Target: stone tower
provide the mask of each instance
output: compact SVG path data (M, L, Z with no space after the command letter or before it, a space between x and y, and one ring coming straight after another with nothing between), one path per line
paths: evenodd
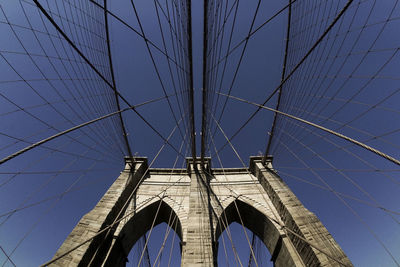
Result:
M201 164L200 159L187 158L187 169L149 169L146 158L125 158L125 169L94 208L81 219L54 256L52 266L125 266L129 252L137 240L151 228L163 222L175 229L181 240L182 266L217 266L218 237L230 223L237 222L254 232L264 243L272 255L271 261L277 266L352 266L350 261L320 221L313 213L306 209L273 169L270 157L263 165L261 157L251 157L249 168L212 169L208 158Z

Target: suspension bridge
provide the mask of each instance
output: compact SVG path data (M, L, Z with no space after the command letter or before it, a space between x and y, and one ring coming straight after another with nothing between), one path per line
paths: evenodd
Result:
M400 266L400 218L400 147L399 92L400 8L398 0L284 0L278 1L244 0L126 0L118 1L96 0L0 0L0 263L4 266L218 266Z

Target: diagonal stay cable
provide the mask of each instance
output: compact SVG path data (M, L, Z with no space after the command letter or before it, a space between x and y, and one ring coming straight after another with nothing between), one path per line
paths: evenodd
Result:
M124 101L129 107L124 110L131 110L135 112L155 133L165 141L167 139L157 130L136 110L135 106L130 104L121 94L120 92L116 90L113 86L100 72L88 59L77 47L61 28L57 24L54 20L37 0L33 0L36 5L39 9L56 29L74 49L84 60L103 81ZM177 153L179 151L173 145L168 142L166 143L171 146ZM114 115L123 111L118 111L113 114ZM166 96L162 98L167 98L170 96ZM0 165L4 162L0 161ZM108 116L113 116L109 114Z
M228 52L230 48L232 43L234 30L236 23L237 16L239 5L239 1L240 0L236 1L236 5L234 13L233 20L231 27L229 36L228 41L227 48ZM220 76L219 83L218 92L221 92L225 74L226 74L227 65L228 61L228 56L225 61L222 69L222 73ZM216 112L219 101L219 99L220 95L217 95L217 97L215 101L213 103L213 112ZM219 66L218 65L217 71L219 70ZM217 81L214 83L217 84ZM213 86L216 87L216 85ZM214 92L215 94L215 89Z
M148 43L144 29L142 25L142 23L133 0L131 0L131 4L134 11L135 16L140 28L140 30L145 39L144 39L147 50L157 77L160 84L163 92L165 96L167 96L167 92L158 67L157 66L155 59ZM166 98L168 105L174 120L175 124L179 125L178 124L178 120L172 107L172 105L169 99L170 98ZM182 131L180 127L178 127L178 131L183 139L183 135Z
M12 260L10 257L2 247L1 245L0 248L2 252L3 252L6 257L8 261L10 261L11 264L16 267L16 265Z
M179 29L177 29L177 27L183 29L184 29L185 25L183 24L183 20L181 16L180 17L180 12L178 7L174 0L171 4L171 9L176 10L176 17L174 14L174 21L176 22L175 27L172 24L172 22L170 18L168 5L166 1L166 9L164 9L160 2L158 0L154 0L155 3L158 8L155 8L161 10L161 12L166 20L171 31L171 39L173 35L177 41L177 47L179 43L180 50L182 50L183 54L188 55L186 50L185 49L184 44L179 36L181 35L181 33ZM180 37L185 37L187 40L187 36L182 36ZM172 7L175 6L175 8Z
M158 0L154 0L154 2L158 8L161 12L164 18L166 19L168 26L171 30L171 34L175 36L175 39L177 39L177 46L179 43L179 47L183 50L185 50L185 44L179 36L181 35L179 28L184 30L185 26L184 22L184 18L181 14L180 11L184 12L183 7L179 8L176 2L177 1L171 1L171 9L175 10L176 17L174 14L173 19L174 17L173 22L170 18L169 14L169 8L167 3L166 1L166 5L165 10L159 1ZM183 51L186 56L187 56L187 51ZM183 37L187 38L187 36L180 36Z
M6 100L10 103L17 107L23 112L38 121L48 127L44 131L42 130L33 134L29 135L28 138L44 132L51 129L57 131L59 131L59 129L54 127L55 124L51 125L35 115L18 105L2 94L0 92L0 97L1 97ZM6 135L5 133L0 133L0 135L6 136L13 139L17 140L20 142L25 142L27 137L19 138L14 137L10 135ZM73 137L69 137L69 139L73 140L83 146L88 147L90 147L88 145L80 141ZM103 152L97 149L93 149L93 150L101 154L105 154ZM9 145L3 146L0 150L10 146L10 143ZM60 153L66 153L66 151ZM16 144L16 142L13 143ZM69 154L71 154L70 151Z
M177 230L178 224L179 219L177 215L173 215L173 210L171 210L167 224L168 225L167 229L165 233L163 242L159 250L152 266L152 267L156 267L157 261L158 263L158 267L160 266L161 260L167 239L172 228L176 234ZM168 181L170 184L172 176L177 164L179 159L179 155L177 155L172 168ZM166 191L164 191L163 196L160 196L162 192L159 194L160 198L160 200L164 198L165 198L169 197L164 195L166 195ZM183 139L180 147L180 151L181 151L185 142ZM184 138L186 139L188 135L188 129L186 129ZM190 147L186 146L185 153L186 156ZM182 198L182 200L178 202L178 206L182 205L184 198ZM181 169L183 169L184 168L185 160L182 161ZM179 211L182 207L177 207ZM178 181L179 181L183 178L179 178ZM171 227L175 224L174 228ZM176 190L176 194L177 192L179 190ZM171 223L171 219L172 217L172 221Z
M165 16L168 23L170 46L172 49L172 54L177 62L181 65L185 66L187 69L187 62L183 60L185 55L187 55L186 49L182 44L181 38L184 38L180 35L181 31L177 27L179 23L176 22L178 10L175 11L176 8L171 7L171 10L169 7L168 0L165 0L166 10ZM188 100L183 92L187 85L188 72L186 71L178 70L176 65L175 71L177 78L177 83L179 86L179 90L182 92L180 96L183 110L187 109L188 105ZM187 128L190 122L185 122L185 128ZM156 2L161 10L161 5L160 5ZM179 102L178 98L177 100L178 104ZM156 12L158 9L156 7ZM170 14L172 10L172 15ZM173 85L175 90L175 85ZM181 105L179 103L178 107Z
M35 196L36 196L46 187L53 181L57 178L58 178L61 173L60 172L56 172L43 182L36 188L33 192L27 193L26 192L25 197L23 201L18 205L16 209L19 209L27 203ZM75 164L79 159L80 158L74 158L65 164L61 169L61 171L64 171ZM14 213L12 213L5 219L0 223L0 227L3 226L6 221L9 220ZM90 152L90 148L80 154L85 155ZM93 163L89 169L90 170L99 162L93 162ZM16 174L13 178L15 177L20 174ZM86 172L83 172L84 175L86 175ZM104 154L103 157L101 158L104 158Z
M133 215L136 211L136 210L141 208L141 206L137 207L137 209L123 214L121 213L125 211L141 183L150 170L154 163L165 147L169 139L171 138L178 126L179 125L175 125L168 137L168 139L164 141L157 153L151 162L147 167L137 184L130 194L127 199L123 204L121 209L111 224L105 227L96 233L91 237L80 243L57 257L41 265L41 266L48 266L53 263L64 257L85 244L89 242L98 236L102 234L108 235L111 229L120 222L129 217ZM143 206L155 198L159 197L159 195L155 195L145 201L142 205ZM175 184L175 183L163 189L162 193ZM183 154L177 152L181 155ZM179 120L182 121L182 118Z
M255 255L255 253L248 237L240 212L236 203L236 199L237 201L239 199L241 195L236 192L236 191L227 184L223 186L228 189L232 195L233 194L235 196L235 200L233 202L241 224L243 231L248 243L250 251L250 254L255 260L256 267L258 267L258 264ZM228 182L228 179L226 174L225 169L222 163L219 153L217 153L217 150L215 142L211 133L210 131L210 136L213 147L215 151L221 168L223 172L223 176L225 177L226 182ZM224 211L224 219L226 220L226 224L228 224L226 214ZM214 176L216 181L220 182L224 182L218 179ZM211 150L210 147L210 143L208 143L209 147L209 151ZM229 229L224 225L227 231ZM240 257L236 255L235 255L238 259ZM232 251L236 252L236 249Z
M109 230L122 221L128 218L133 215L136 211L135 210L127 213L122 217L116 220L112 223L99 231L96 233L91 237L80 243L71 249L56 258L53 259L41 265L41 267L48 266L53 263L64 257L73 251L77 249L85 244L89 242L98 236L104 233L108 230ZM136 208L139 209L143 206L144 206L155 198L159 196L157 195L148 199L143 203L140 204L142 205ZM167 187L162 191L166 191L169 187ZM149 170L149 167L146 171L146 175ZM139 180L142 180L144 176L141 176L143 177Z
M314 117L316 119L326 119L328 123L329 122L334 124L332 125L338 125L341 127L334 129L337 131L342 128L345 128L350 129L360 134L362 134L370 138L366 139L365 139L361 142L367 142L371 140L378 140L397 149L400 149L400 145L385 138L385 134L375 135L369 131L361 129L357 127L352 126L347 123L343 123L340 121L328 118L328 117L309 112L305 110L297 108L293 108L294 111L297 111L304 112L305 115L310 115ZM315 142L311 143L315 145ZM329 153L331 152L330 150Z
M28 237L38 225L50 211L54 209L56 205L60 202L62 198L59 198L55 200L54 201L50 207L46 209L42 215L37 218L29 228L27 232L24 234L22 238L20 238L18 242L10 253L10 257L12 256L21 245ZM8 260L7 258L3 263L2 266L3 267L7 264ZM11 214L1 223L4 223L13 214ZM95 162L91 164L91 167L94 167L97 163L96 164ZM87 174L82 174L78 179L78 180ZM87 150L85 153L89 152L91 150Z
M223 9L221 0L217 6L216 10L214 10L214 17L212 26L209 31L212 38L210 38L210 44L207 44L208 53L208 57L212 57L211 58L209 65L216 63L217 59L221 57L225 34L225 23L223 24L221 37L217 34L218 28L220 28L222 22L222 18L227 18L228 1L226 1L225 6L225 11ZM211 73L211 77L208 80L208 88L214 91L218 81L218 77L222 77L219 75L220 67L219 65L213 73ZM210 94L208 97L211 104L211 106L214 101L214 94ZM236 3L239 0L235 0ZM226 22L226 19L223 21Z
M213 69L223 61L225 61L228 57L254 34L259 30L266 25L284 11L289 7L289 4L288 4L282 8L269 18L263 23L254 30L252 31L243 39L231 49L227 52L225 56L218 61L211 69ZM293 3L297 1L298 0L294 0L290 3L294 4Z
M115 77L111 52L110 38L109 27L107 11L107 0L104 0L104 17L105 27L106 39L108 55L109 66L109 70L111 75L111 79L114 90L114 94L117 107L117 110L121 110L119 99L117 92L117 88L116 84ZM123 134L124 139L128 153L129 156L132 157L132 153L131 149L127 135L126 128L123 120L122 113L119 113L118 115Z
M341 168L334 168L336 169L328 168L314 168L316 167L310 169L321 171L339 171L339 170L343 172L363 173L369 173L367 172L374 173L381 173L396 172L400 172L400 169L365 169L359 168L355 169ZM297 170L309 170L308 168L304 168L288 166L280 166L278 167L282 169ZM30 172L24 173L26 172L24 172L20 174L30 174ZM320 155L323 155L321 152ZM1 175L3 173L1 172L0 172ZM278 169L277 166L276 169Z
M275 167L278 171L279 173L284 175L286 179L288 177L304 184L307 184L319 189L327 191L340 196L344 198L346 198L368 206L379 209L387 213L390 213L396 215L400 215L400 212L389 209L386 208L375 204L369 201L364 200L353 196L351 195L340 192L323 185L318 184L307 180L281 170L282 168L286 170L286 167ZM311 170L315 171L319 169L313 168L296 168L296 170L306 170L311 171ZM332 169L328 169L326 170L331 170L332 172Z
M72 48L76 50L76 47L73 47L73 45L71 45L71 49ZM99 76L101 77L99 78L102 78L104 81L104 77ZM62 38L64 37L65 38L64 34L63 37L59 37ZM93 64L97 66L99 65ZM113 110L108 111L110 112ZM50 11L49 11L50 13L52 12ZM70 41L69 44L71 44ZM100 106L102 106L101 104ZM43 23L44 23L44 22L43 21ZM71 29L70 30L71 32ZM104 38L104 40L105 40L105 39ZM68 41L68 40L67 39L67 41ZM81 54L80 55L81 57ZM87 62L87 61L86 60L86 62ZM90 64L89 65L90 67ZM107 81L106 80L106 82L107 82ZM109 84L108 83L108 85L109 85Z
M365 165L371 168L370 172L381 172L383 176L384 176L395 184L400 185L400 182L392 177L386 174L387 171L400 171L396 169L388 170L379 169L377 166L371 163L367 160L355 153L351 152L348 148L352 146L351 144L348 144L341 146L332 141L328 138L329 136L317 134L315 131L312 131L303 125L298 124L285 118L292 124L303 129L304 130L313 135L320 140L323 140L335 146L333 149L326 150L318 154L321 156L330 154L334 151L342 151L347 153L348 155L353 157L361 162ZM372 137L367 139L363 139L361 142L365 143L372 140L376 140L380 138L380 136L376 136L371 135ZM308 159L313 158L317 155L314 155L310 157L306 156L302 158ZM395 144L391 144L392 147L396 147ZM310 146L316 143L312 143L307 145ZM338 171L345 171L346 169L342 170L338 169ZM279 128L283 128L282 126Z
M35 160L29 161L24 167L20 166L20 171L24 172L25 171L31 168L36 165L36 166L41 162L42 162L46 159L50 158L52 156L57 152L62 151L61 149L71 144L72 140L69 141L54 149L51 149L45 154L35 158ZM0 184L0 188L11 182L13 180L19 175L18 172L11 176L6 179L1 181ZM103 160L97 159L93 159L89 157L85 156L87 154L75 154L73 158L76 159L81 159L85 158L86 159L90 159L95 162L105 161ZM102 155L103 155L102 159L103 159L105 158L103 157L108 155L103 153ZM92 150L90 146L89 148L87 149ZM26 143L33 144L29 142L28 142ZM44 148L44 146L41 147Z
M147 266L151 267L150 258L148 252L148 245L154 225L156 219L158 215L161 204L167 196L166 197L166 193L167 189L173 187L170 185L164 190L155 196L160 198L160 202L158 206L156 214L155 214L153 222L149 232L148 232L147 236L145 235L143 248L139 249L143 252L139 252L141 256L137 265L139 267L145 252ZM155 260L154 259L153 267L154 267L157 262L158 258L161 257L163 247L165 244L166 239L170 231L166 232L164 239L164 243L159 252ZM179 159L180 155L178 153L174 162L168 181L169 184L171 181L172 175L175 169ZM188 135L188 129L186 128L185 134L178 151L182 152L183 147L186 142L186 139ZM172 208L169 215L169 219L167 223L170 227L167 228L171 229L172 224L170 220L173 215L173 210ZM177 180L172 185L176 185L184 176L183 176ZM179 219L175 213L173 220L174 221ZM186 145L185 154L186 155L189 148L190 147ZM185 159L183 159L181 168L183 168L185 163ZM179 122L184 121L184 117L181 117ZM182 199L179 204L180 207L184 199ZM145 202L148 203L146 199ZM135 209L136 211L139 209ZM176 227L175 230L176 232Z
M222 15L221 0L216 7L215 9L213 4L210 11L215 13L206 16L210 18L211 23L207 23L207 35L207 42L204 43L204 51L203 53L207 55L206 59L211 58L202 64L206 66L203 71L206 82L203 86L203 93L206 97L203 100L203 109L208 111L208 105L214 105L214 94L210 94L209 91L216 91L215 86L216 87L219 79L221 84L224 80L224 76L228 60L225 61L223 68L222 75L219 75L220 65L216 66L215 70L209 72L209 67L215 65L215 62L221 57L225 32L225 26L228 18L233 10L235 10L231 30L230 32L228 46L226 50L229 51L237 15L239 0L235 0L231 7L228 15L227 16L228 1L226 1L224 15ZM205 127L202 127L202 143L209 143L207 138L209 133L206 129L211 126L211 120L207 120L207 113L205 110L203 113ZM217 35L218 28L220 28L221 21L221 17L225 18L220 32ZM215 105L217 105L219 98L219 94ZM221 39L219 37L221 32L222 31ZM221 91L221 85L219 89Z
M356 187L358 190L371 199L372 203L376 207L385 211L389 210L378 203L376 199L375 199L360 185L353 179L346 174L344 170L339 169L326 160L328 159L322 155L324 153L315 153L314 156L320 159L330 166L329 170L333 170ZM303 128L306 131L316 136L316 138L321 138L330 144L334 145L335 147L339 147L339 145L322 135L318 134L313 131L302 125L298 125L298 126ZM297 139L284 130L281 130L282 132L293 140L302 145L302 147L307 148L307 150L312 151L311 146L299 141L302 139ZM359 156L344 148L343 149L345 152L366 164L370 167L375 167L374 165L368 164L368 162L359 157ZM392 217L398 224L400 224L397 219ZM297 125L297 124L298 123L291 122L293 123ZM314 167L312 170L316 170ZM391 213L396 213L395 211ZM282 143L281 141L278 142Z
M172 256L173 251L175 242L175 238L177 235L175 231L173 237L172 242L172 246L170 248L169 256L168 260L168 264L167 267L169 267L171 262ZM177 220L176 223L177 225ZM159 265L157 266L159 267Z
M50 141L58 137L76 130L96 122L107 118L118 114L128 110L134 109L141 106L151 103L157 102L167 97L162 97L160 98L154 99L137 105L128 107L118 111L110 113L106 115L97 118L78 125L58 133L33 144L22 149L0 160L0 165L26 152L32 149ZM164 141L168 144L174 149L176 148L172 145L165 139ZM178 153L180 152L176 150L177 154Z
M290 36L291 16L292 4L292 0L289 0L288 14L288 18L286 34L286 40L284 56L281 78L281 84L284 79L285 79L286 69L288 57L289 42ZM278 113L274 113L273 123L272 124L271 129L271 133L269 137L266 150L262 161L264 165L265 163L270 149L272 138L274 135ZM280 110L280 104L282 93L282 86L280 86L278 90L278 98L275 110Z
M41 199L35 202L32 202L23 206L19 208L14 208L6 212L4 212L0 214L0 218L7 216L11 214L36 206L57 198L61 198L66 195L83 189L90 188L94 188L92 187L101 181L107 180L108 176L105 176L101 178L97 178L97 180L92 181L85 183L85 184L78 187L74 186L74 188L71 188L64 191ZM91 168L84 170L79 170L78 174L79 173L83 173L87 174L89 172L99 172L110 171L114 169L89 169ZM67 172L57 172L60 173L73 173L71 172L65 171ZM36 174L47 174L49 173L45 173L40 172ZM21 174L25 174L27 173L23 173Z
M232 4L228 12L228 1L226 1L226 4L224 12L225 13L223 17L224 17L222 25L217 25L220 26L217 30L216 37L215 35L214 41L210 47L209 46L208 54L211 54L212 50L213 50L215 45L216 45L218 39L222 39L224 35L225 27L226 24L233 11L235 6L238 4L239 0L235 0ZM218 37L221 36L221 38ZM229 52L229 49L228 50Z
M157 262L159 267L162 259L164 249L171 230L174 230L175 234L177 231L177 224L178 222L176 214L172 219L172 213L170 213L167 225L169 225L166 230L164 236L163 241L159 250L152 266L152 267L156 267ZM173 226L174 228L171 227Z
M366 144L361 142L342 134L322 126L303 119L274 109L266 106L262 105L246 100L236 97L233 96L220 93L222 95L239 101L259 107L261 109L265 109L279 114L301 122L314 127L323 131L329 133L363 148L377 155L390 161L395 164L400 166L400 160L396 159L385 153Z
M9 174L28 175L36 175L41 174L39 175L48 174L64 174L71 173L90 172L101 172L115 170L106 168L104 169L97 169L93 170L81 169L68 170L62 171L46 171L48 170L40 171L12 171L0 172L0 174ZM392 170L395 171L400 171L400 170Z
M227 219L226 214L225 212L224 214L224 218L220 221L223 223L223 227L225 227L225 231L227 232L228 239L230 240L233 253L234 253L234 258L236 262L236 266L238 266L238 262L239 263L241 267L243 267L243 265L238 254L233 242ZM211 151L211 147L210 149L211 144L212 144L217 157L217 159L222 170L225 181L228 181L221 159L216 147L215 141L209 129L211 142L207 144L209 147L209 151ZM234 195L236 199L238 199L240 195L234 190L227 185L223 186L228 189L230 193ZM221 236L223 237L223 235L221 232Z
M315 243L308 240L301 235L295 231L286 226L284 223L279 220L280 216L279 216L274 213L275 217L275 218L272 217L266 214L264 215L268 218L279 225L283 231L288 232L289 232L312 247L324 254L329 258L333 260L341 265L345 266L349 266L341 261L342 260L337 259L329 253L323 249L321 249L318 244L317 246ZM211 113L211 116L216 123L216 124L218 128L221 132L238 158L241 162L244 168L245 167L246 167L243 160L240 156L236 149L231 142L223 129L214 116ZM294 245L290 238L289 237L290 242ZM251 178L251 175L248 171L248 173ZM273 210L270 206L270 210L272 211ZM268 204L268 201L265 202ZM261 194L261 189L260 192Z
M33 231L44 218L45 216L49 214L49 212L53 210L57 204L61 201L62 197L59 198L54 200L54 201L50 207L46 209L42 215L37 218L29 228L28 230L18 242L13 249L9 255L12 256L21 245L28 237L28 236L32 234ZM79 178L75 181L77 182L83 177L87 174L83 174L79 176ZM8 259L7 259L3 262L2 267L6 266L5 265L8 261ZM95 167L96 163L92 163L91 167ZM73 184L68 187L71 187L76 183L74 182Z
M25 82L28 87L44 102L49 104L49 107L57 113L57 114L70 123L73 124L73 122L68 119L63 112L62 112L48 101L38 90L34 88L32 84L25 81L22 75L10 61L4 55L0 53L1 57L16 74L21 80ZM26 48L23 44L21 39L18 36L16 32L12 26L8 23L13 34L25 52L24 55L27 55L35 67L41 74L49 84L54 91L62 100L63 98L55 87L46 79L46 75L43 72L39 67ZM26 110L15 102L5 95L0 93L0 96L8 102L17 107L23 112L47 126L48 126L56 131L60 131L58 129L41 119L37 116ZM103 144L97 140L92 137L88 135L84 132L85 135L100 146L103 146ZM0 10L7 22L9 22L3 8L0 5ZM82 145L87 147L87 145L76 139L71 137L67 137L75 140L74 141ZM96 151L98 149L92 149ZM79 116L75 111L75 113Z
M237 136L237 135L255 116L262 108L260 107L266 104L279 90L286 82L304 62L308 57L325 37L330 31L337 22L342 16L349 7L354 0L348 0L347 4L346 4L340 12L324 32L318 39L314 44L308 51L304 57L300 60L292 70L286 77L272 92L261 105L259 106L257 110L252 113L251 115L241 127L231 136L230 140ZM219 150L219 151L228 144L226 142Z
M178 97L179 96L176 89L177 87L177 83L174 75L173 74L172 68L169 60L167 60L167 63L170 77L172 84L173 89L175 94L175 98L177 102L178 109L180 116L184 118L182 108L183 110L183 103L181 106L181 103ZM159 1L154 1L154 5L157 17L157 19L163 45L163 48L167 56L168 54L167 44L161 20L159 13L159 9L157 3L155 3ZM186 133L186 123L183 123ZM182 89L181 87L181 91L183 91Z
M1 151L16 144L21 143L33 144L33 142L29 141L28 137L36 136L45 132L51 128L49 128L44 131L41 131L37 132L33 135L21 138L15 137L5 133L1 132L0 131L0 136L2 136L15 140L17 140L7 145L0 148L0 152ZM92 157L80 156L78 154L71 152L64 151L53 147L46 146L42 146L42 148L55 152L61 153L62 154L91 160L98 161L100 161L97 159ZM116 158L112 155L109 156L113 158L113 161L116 161ZM105 153L101 153L99 154L103 154ZM103 162L107 162L107 161L103 161ZM112 162L110 161L108 161L108 162ZM79 136L80 137L83 135Z
M256 258L251 255L253 255L251 252L249 256L248 267L251 267L252 265L253 259L256 260ZM255 245L255 235L256 234L252 233L252 239L251 246L254 247Z
M86 120L91 118L87 114L93 114L93 112L103 114L113 111L114 110L107 111L99 102L100 98L89 98L89 96L103 90L94 90L89 88L94 88L103 87L99 85L100 80L95 73L88 73L89 67L85 68L83 60L79 60L76 56L80 57L73 52L72 47L68 47L71 53L68 53L68 48L64 45L63 38L59 33L55 34L51 34L43 16L38 8L37 11L44 31L35 31L27 13L22 2L37 7L32 3L20 0L21 7L28 22L33 33L43 52L49 63L60 78L62 83L68 91L69 95L74 96L76 92L81 97L85 95L88 97L88 101L85 104L77 102L77 104L81 111ZM58 69L48 57L49 53L47 52L46 45L40 41L39 33L45 34L49 37L50 43L60 61L62 68ZM95 126L96 131L90 127L89 130L93 132L102 139L106 131L108 123L102 123L101 125ZM61 71L64 70L69 80L74 77L80 77L84 79L77 79L76 81L69 85L62 76ZM108 100L110 94L103 94ZM57 45L55 40L59 40L61 45ZM73 113L77 113L73 108L72 109ZM60 11L57 7L58 13L60 13ZM95 65L99 67L104 65ZM105 37L101 39L105 41ZM87 26L83 29L88 29ZM84 45L87 49L89 47ZM72 64L73 62L79 64ZM61 20L62 25L64 25ZM85 119L80 120L85 121ZM106 141L107 144L110 143Z
M146 251L147 251L148 254L149 241L155 225L158 214L160 211L161 206L162 202L166 202L163 199L168 197L166 192L168 190L164 190L157 195L160 199L156 213L154 216L150 230L148 232L144 246L144 248L142 251L138 264L139 267L140 265L142 260ZM172 176L173 172L176 168L176 165L179 159L178 153L174 162L172 170L167 182L167 183L171 183ZM188 136L188 131L186 131L183 139L180 146L179 151L182 152L183 146L186 140L187 134ZM169 219L167 225L170 225L172 216L173 216L173 210L172 208L169 214ZM151 266L149 256L147 253L148 266L150 267ZM153 267L154 267L160 254L158 254L158 255L154 262ZM179 206L181 206L185 198L181 198L183 199L179 202ZM174 220L177 219L179 220L178 216L175 214L174 216ZM175 184L181 180L184 176L177 180L179 181L172 183ZM186 151L185 154L187 154L187 151L189 147L186 147ZM185 162L185 161L182 162L182 168ZM179 189L175 188L177 194L178 190ZM166 241L166 237L164 237L164 242ZM182 118L181 117L180 122L184 119Z
M89 1L105 11L107 13L138 35L146 41L153 47L158 51L164 55L169 61L171 61L177 66L181 69L184 70L184 68L180 65L178 64L176 60L172 58L159 47L152 41L143 35L141 33L126 22L112 12L107 9L94 1L95 0L89 0Z
M46 82L52 89L53 93L54 91L60 99L64 100L65 98L61 93L59 89L49 80L45 70L39 66L40 65L30 52L28 47L24 43L21 37L12 25L10 25L10 22L7 16L2 7L0 7L2 13L13 34L20 44L23 49L24 53L22 54L27 56L35 67L36 70L41 74L42 80ZM97 131L95 131L91 128L88 130L92 132L98 137L98 139L88 135L85 131L83 132L89 139L98 144L98 146L104 147L103 142L106 144L108 143L101 134ZM51 66L54 71L60 79L61 83L65 86L69 94L73 95L63 80L59 71L55 67L53 62L47 58L48 62ZM73 125L74 123L69 119L67 115L54 105L49 103L49 107L54 110L54 111ZM32 84L25 80L24 82L30 87L32 91L47 103L50 102L44 97L42 91L35 89ZM69 102L64 101L65 104L80 120L84 120L79 112L74 109ZM42 43L40 41L36 32L32 31L35 37L35 39L41 50L46 55L48 54ZM33 28L32 24L24 9L21 0L20 4L24 14L26 21L28 22L29 28ZM17 68L12 66L12 63L7 60L7 62L9 65L17 74L24 81L23 75L17 71ZM79 108L82 106L78 104ZM54 129L57 131L59 129Z
M378 200L373 197L368 191L353 179L349 176L340 170L336 170L337 173L356 188L359 191L372 201L376 206L382 206L378 201ZM322 156L314 150L308 145L304 144L306 143L301 142L301 139L298 139L282 129L280 130L287 136L293 140L298 143L309 151L314 153L315 156L327 165L332 169L337 169L337 167L330 162L327 158ZM400 222L394 217L390 214L389 215L396 223L400 225ZM338 145L333 142L329 140L325 140L328 142L333 145L338 146ZM304 127L304 131L311 132L311 130ZM314 133L317 137L321 138L322 136ZM349 153L346 149L345 151Z
M237 77L239 72L239 70L245 54L249 40L249 38L245 38L245 43L241 52L238 63L236 65L233 77L230 83L228 91L228 95L230 94L232 90ZM261 0L259 0L253 16L249 30L249 34L251 32L254 26L254 24L258 14L261 2ZM227 101L230 99L226 98L222 107L222 109L218 118L218 123L220 123L227 105ZM213 134L215 135L215 134L217 130L217 126Z
M366 220L362 218L358 212L354 210L344 198L337 194L336 194L334 190L331 192L337 197L339 201L343 203L349 210L367 229L370 233L382 247L386 252L392 259L397 266L400 266L396 259L391 252L383 242L378 236L372 229L369 225ZM281 143L286 149L292 155L307 168L311 167L295 153L284 143L282 141ZM319 174L314 171L315 170L310 169L311 173L326 186L330 189L333 189ZM297 140L293 139L301 145L303 146L305 145ZM290 138L294 138L292 136L288 135ZM305 148L310 149L310 148L305 147Z

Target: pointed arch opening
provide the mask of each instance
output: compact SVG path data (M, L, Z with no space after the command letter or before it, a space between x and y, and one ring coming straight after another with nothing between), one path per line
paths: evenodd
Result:
M150 230L137 241L131 250L128 256L128 261L126 265L127 266L180 266L181 262L181 240L175 231L175 229L170 227L168 224L164 222L154 227L150 233Z
M227 230L228 226L238 224L241 228L245 228L245 231L252 232L264 244L270 255L270 261L272 261L275 266L302 266L302 262L299 262L298 254L294 251L288 239L266 215L254 207L240 200L237 199L229 204L218 219L215 235L217 240L219 239L223 232ZM248 233L245 242L250 243L252 237ZM248 249L249 245L250 244L246 244Z
M172 235L176 234L179 241L182 240L182 227L180 219L176 213L167 203L161 200L152 203L139 211L126 222L112 242L110 250L107 257L105 266L125 266L126 262L128 262L128 257L135 244L144 247L144 246L148 247L149 246L148 242L140 245L138 241L143 242L143 240L147 240L151 241L151 234L149 235L156 227L158 232L161 228L166 230L170 229L169 233ZM138 256L143 258L148 256L144 255ZM162 224L166 227L157 227ZM142 238L144 235L146 238Z
M232 222L220 235L218 241L218 253L217 258L218 266L230 266L269 267L273 267L273 262L271 262L271 256L263 241L255 234L247 228L236 222Z

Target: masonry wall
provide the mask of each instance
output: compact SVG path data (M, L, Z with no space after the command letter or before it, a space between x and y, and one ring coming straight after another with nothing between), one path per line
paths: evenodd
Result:
M306 209L278 175L271 169L272 165L267 168L261 163L261 158L251 158L250 169L211 169L208 159L205 169L201 167L198 161L188 160L186 170L156 169L147 170L146 160L142 158L127 159L127 164L125 169L92 211L83 217L57 252L55 258L68 253L52 265L56 266L125 266L126 258L136 241L147 231L164 222L176 231L181 240L182 266L217 266L218 239L221 233L227 229L232 222L236 222L251 230L264 242L271 254L276 266L341 266L339 262L346 266L352 266L347 257L323 225L314 214ZM100 236L97 233L120 218L124 219ZM70 250L96 234L95 238L69 253ZM322 252L317 248L324 248Z

